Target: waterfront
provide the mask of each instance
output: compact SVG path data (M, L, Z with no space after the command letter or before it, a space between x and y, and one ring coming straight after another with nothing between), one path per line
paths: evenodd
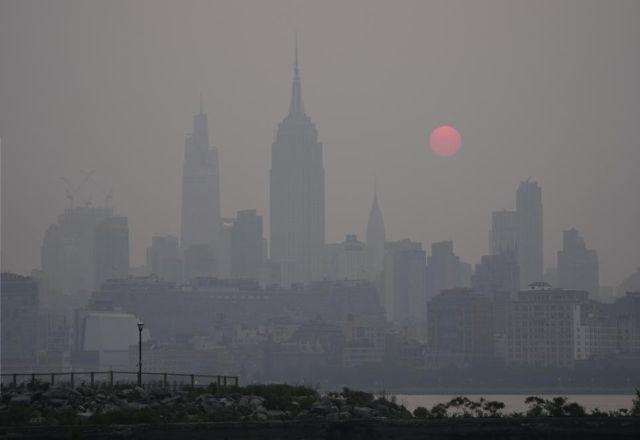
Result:
M533 393L531 394L463 394L470 399L476 401L483 397L487 400L493 400L503 402L505 405L504 413L517 412L521 412L526 411L528 405L525 404L525 399L531 395L535 395L547 399L558 396L562 396L567 397L569 401L578 403L588 411L596 409L603 411L610 411L624 408L628 409L631 408L634 395L630 394L571 394L549 393ZM420 406L430 408L439 403L446 403L458 395L447 394L413 395L399 394L396 397L398 403L404 405L411 411Z

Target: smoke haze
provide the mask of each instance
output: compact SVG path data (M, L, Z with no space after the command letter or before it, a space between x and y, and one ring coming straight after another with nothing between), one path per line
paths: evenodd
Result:
M26 273L38 266L44 230L60 215L66 202L62 177L78 179L82 170L96 169L95 178L105 191L113 188L115 210L130 218L132 265L142 264L153 233L179 233L181 177L185 138L202 92L213 144L220 149L222 216L230 216L240 209L258 208L268 237L268 176L274 131L289 107L295 30L298 35L303 96L307 113L316 122L324 149L327 242L342 240L348 232L363 238L375 175L389 240L409 237L428 246L435 241L454 239L456 254L472 264L487 253L491 211L514 208L516 185L531 175L543 190L545 266L554 266L564 230L575 226L599 254L602 285L617 284L640 264L640 204L638 172L640 161L640 50L640 3L636 1L335 1L314 2L264 1L0 1L0 134L2 142L2 269ZM462 134L462 150L451 159L438 158L428 150L429 132L443 123L455 126ZM102 196L94 195L93 204L103 204Z

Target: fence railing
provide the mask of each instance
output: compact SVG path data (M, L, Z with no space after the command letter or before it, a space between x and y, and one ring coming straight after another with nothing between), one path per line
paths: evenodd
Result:
M23 373L1 373L0 378L1 387L15 387L32 383L48 383L52 385L62 385L76 387L81 385L90 386L107 385L112 386L137 383L138 377L138 372L122 371L85 371L80 372ZM192 374L178 373L168 373L142 372L142 385L146 388L173 388L189 386L194 387L206 387L213 385L223 388L239 387L238 376Z

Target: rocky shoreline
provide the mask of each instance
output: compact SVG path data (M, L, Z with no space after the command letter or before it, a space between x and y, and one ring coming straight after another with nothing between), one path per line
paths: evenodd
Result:
M400 419L409 419L413 416L405 407L385 398L374 399L371 394L355 391L349 391L322 396L311 388L281 385L265 386L256 385L234 390L202 389L180 389L176 390L157 388L147 390L135 386L109 387L97 387L81 386L75 389L62 386L50 387L44 385L3 390L0 406L0 424L47 426L82 424L174 423L187 422L302 420L319 420L330 421L379 418Z
M282 385L253 385L231 389L220 389L213 386L206 389L176 389L156 388L146 389L130 385L90 387L83 385L77 388L33 384L16 388L3 388L0 400L0 439L64 439L75 438L168 439L172 438L189 439L221 438L230 439L318 439L427 438L436 439L459 438L565 438L569 436L584 439L617 438L640 438L640 393L632 408L608 413L587 413L580 406L561 397L549 400L533 397L527 399L531 409L523 414L501 414L504 403L485 400L473 401L461 396L429 409L419 407L412 413L391 398L345 388L340 392L321 394L309 387Z

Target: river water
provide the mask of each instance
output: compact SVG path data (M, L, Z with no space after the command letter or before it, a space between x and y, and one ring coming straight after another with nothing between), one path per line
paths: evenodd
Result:
M534 395L547 399L561 395L567 397L570 402L576 402L588 410L598 409L602 411L609 411L623 408L630 409L632 405L633 395L613 394L576 394L572 395L552 394L542 394L538 393ZM517 412L524 412L529 407L524 402L526 398L532 394L465 394L466 398L476 401L483 397L488 400L493 400L505 403L505 408L502 413ZM397 403L405 405L411 411L420 406L430 409L433 406L440 403L446 403L456 396L439 394L429 395L404 395L400 394L396 395Z

